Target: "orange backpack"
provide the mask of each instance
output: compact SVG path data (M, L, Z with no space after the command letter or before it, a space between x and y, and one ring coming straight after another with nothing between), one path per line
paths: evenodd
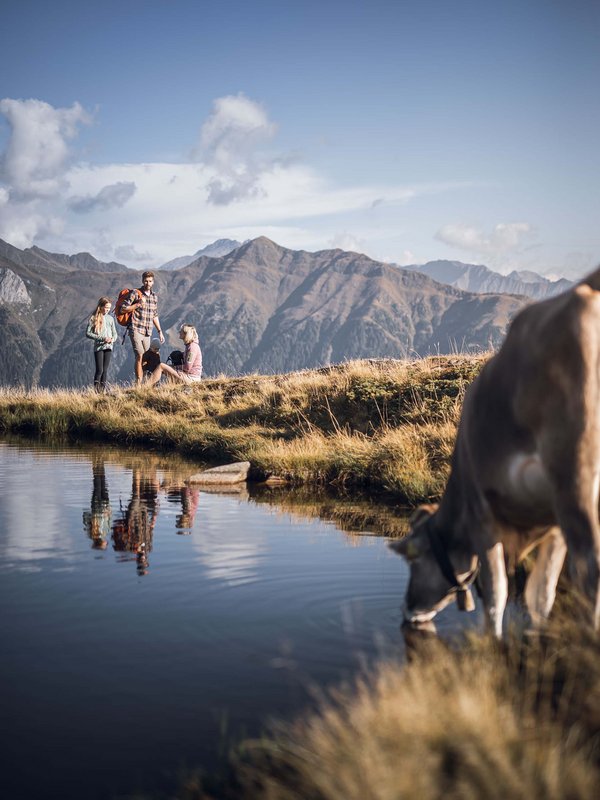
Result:
M117 322L121 325L126 327L129 325L133 312L134 311L129 311L125 312L122 310L123 306L129 306L137 302L142 299L142 295L139 289L133 289L125 288L119 292L114 311Z

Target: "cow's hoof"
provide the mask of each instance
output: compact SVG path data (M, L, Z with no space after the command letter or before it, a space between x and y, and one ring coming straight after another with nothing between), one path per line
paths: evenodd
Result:
M401 625L401 630L408 656L409 657L421 647L425 644L437 638L437 630L434 622L430 621L421 623L413 623L406 621Z

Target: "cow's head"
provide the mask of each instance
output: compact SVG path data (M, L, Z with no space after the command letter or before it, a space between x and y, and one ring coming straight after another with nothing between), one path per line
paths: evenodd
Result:
M410 567L410 577L405 599L404 612L405 620L412 624L421 624L431 621L437 614L457 597L462 610L472 610L474 604L468 587L475 575L476 570L473 562L469 571L456 575L448 554L444 552L439 535L435 527L435 514L438 506L428 505L419 507L411 519L411 530L408 536L403 539L391 543L390 547L405 558Z

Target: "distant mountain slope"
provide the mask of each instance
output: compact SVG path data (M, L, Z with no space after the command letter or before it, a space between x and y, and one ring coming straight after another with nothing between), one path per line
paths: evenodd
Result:
M214 258L224 256L241 246L241 242L235 240L225 239L219 239L196 252L193 256L181 256L163 264L157 269L168 270L175 270L183 268L199 258L203 256Z
M163 359L179 342L176 332L184 321L199 328L206 374L272 373L319 366L359 357L404 357L499 346L511 317L528 302L525 298L498 294L478 295L436 282L423 273L379 263L363 255L333 249L315 253L288 250L263 237L246 243L219 259L203 255L187 266L173 271L157 271L155 286L159 296L159 314L168 340L162 351ZM116 297L121 288L132 283L131 270L117 272L69 271L60 264L32 266L26 251L12 252L16 260L0 256L4 290L0 295L0 331L6 356L0 357L0 383L6 385L89 386L93 370L92 345L84 336L85 326L99 296ZM111 379L131 380L133 368L129 341L115 346Z
M125 265L115 262L108 263L99 261L90 254L85 252L73 255L53 254L36 247L21 250L0 239L0 255L21 266L38 267L61 271L87 270L97 272L118 272L129 269Z
M409 268L422 272L435 280L467 291L479 293L497 293L518 294L530 297L534 299L542 299L561 293L571 286L572 282L565 279L551 281L535 272L527 271L514 271L507 275L502 275L482 265L467 264L457 261L438 260Z

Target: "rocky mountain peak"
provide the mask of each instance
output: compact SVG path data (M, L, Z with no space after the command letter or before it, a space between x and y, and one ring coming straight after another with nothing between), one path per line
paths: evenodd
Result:
M31 306L31 299L24 282L17 274L7 267L0 267L0 303L13 304L17 304Z
M279 260L286 251L286 249L264 236L262 236L249 241L240 247L238 251L240 255L246 256L258 261L265 260L275 259Z

